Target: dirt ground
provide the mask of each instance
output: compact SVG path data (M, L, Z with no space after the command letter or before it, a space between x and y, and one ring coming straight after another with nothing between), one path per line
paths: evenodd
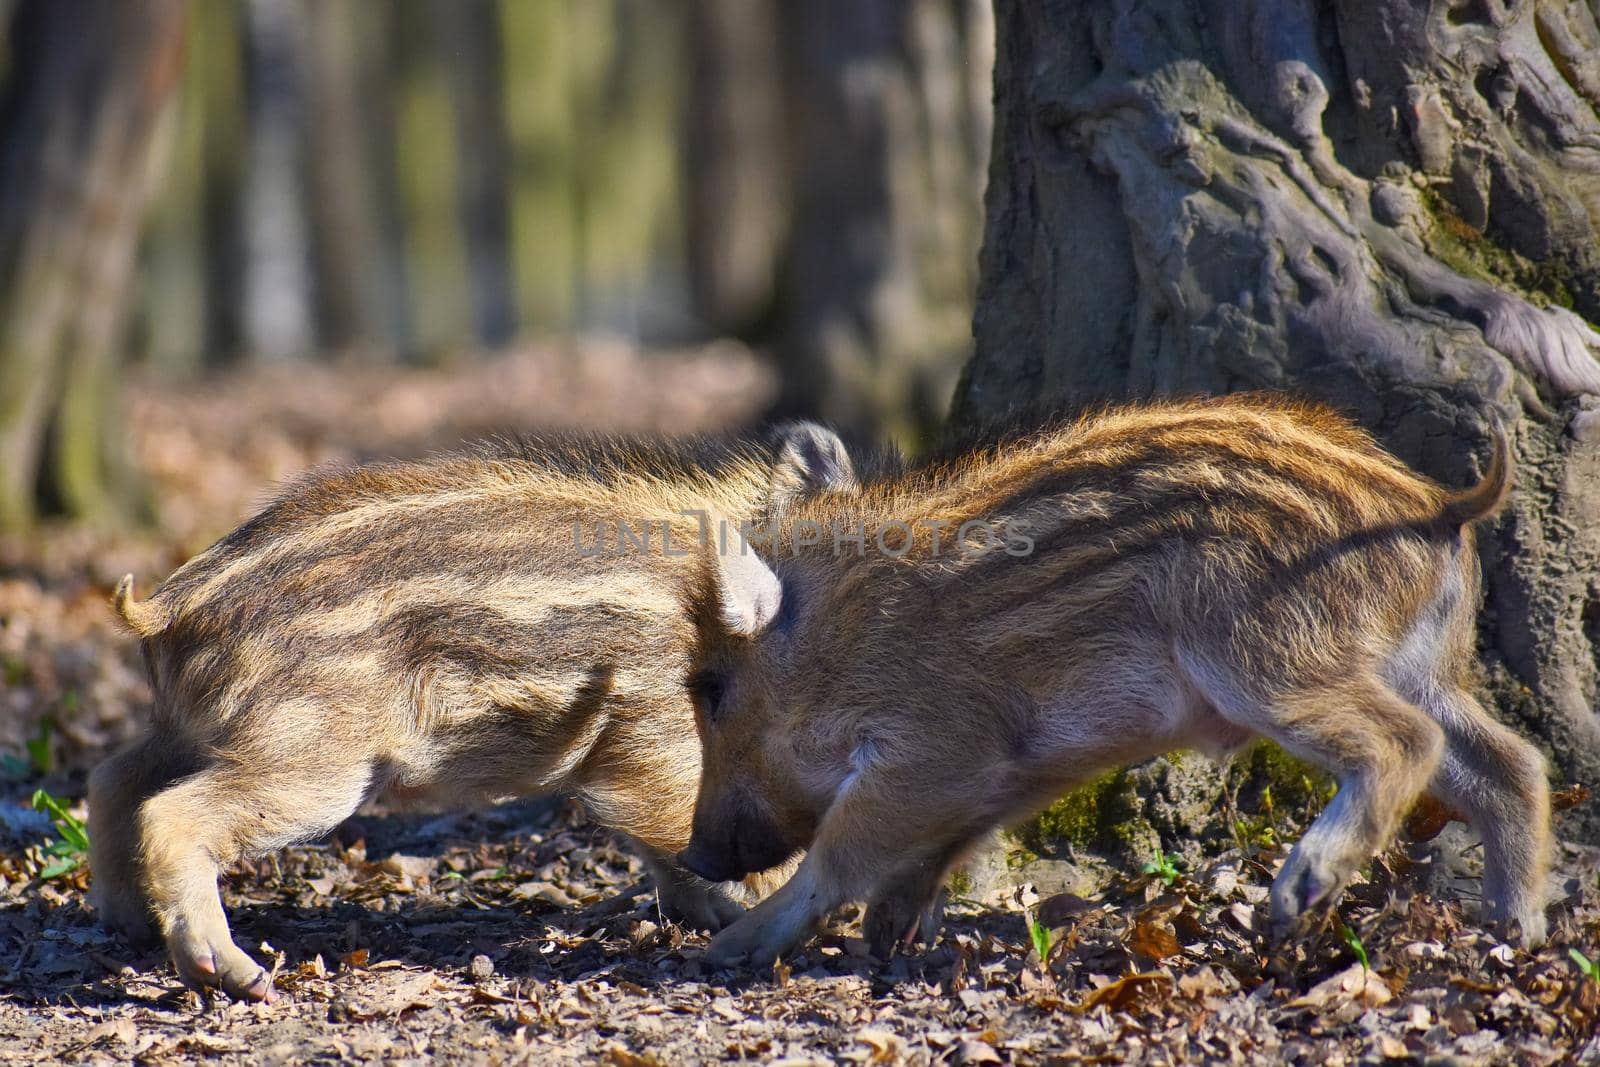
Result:
M636 860L567 804L550 799L468 814L364 812L326 840L230 872L224 894L238 942L275 967L278 999L269 1005L205 1002L180 986L161 953L100 931L85 901L86 871L41 878L54 828L27 803L38 787L81 809L85 769L136 729L149 704L134 645L115 625L105 599L119 575L133 570L146 588L251 511L272 482L318 460L423 452L471 435L536 427L709 431L751 419L772 383L739 349L641 355L623 345L592 343L580 353L542 348L454 372L300 368L222 377L178 392L139 382L130 392L130 421L152 525L137 535L64 527L0 550L0 1063L375 1062L679 1064L715 1061L899 1063L1600 1063L1600 971L1586 977L1582 960L1600 961L1600 850L1561 845L1550 944L1531 955L1497 943L1473 922L1477 843L1457 826L1382 856L1321 929L1286 946L1270 946L1262 931L1268 883L1297 827L1288 815L1183 871L1123 870L1064 894L1063 865L1014 856L953 901L938 945L886 961L869 959L852 914L766 974L715 973L700 962L706 939L663 922Z

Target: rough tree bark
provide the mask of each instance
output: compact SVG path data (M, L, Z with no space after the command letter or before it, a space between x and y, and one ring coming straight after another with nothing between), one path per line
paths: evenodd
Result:
M115 509L110 474L116 458L117 346L136 241L150 189L154 132L179 76L186 3L182 0L154 0L136 5L114 0L33 0L18 5L10 27L11 61L0 117L0 528L23 528L35 519L41 485L59 511L99 519Z
M1487 590L1481 637L1490 688L1503 714L1542 740L1560 776L1600 784L1600 668L1600 338L1586 320L1600 321L1600 36L1593 7L1553 0L1097 0L1080 4L1014 0L997 4L996 130L975 330L978 348L957 395L957 418L985 418L1040 397L1068 401L1261 388L1293 389L1349 410L1408 462L1449 484L1468 483L1485 457L1493 417L1515 435L1518 484L1506 515L1481 531Z
M959 365L970 343L967 322L974 284L970 255L980 221L974 208L987 150L991 12L979 0L812 0L779 5L792 209L789 244L780 293L781 413L821 415L849 431L914 439L940 419L953 383L946 370Z

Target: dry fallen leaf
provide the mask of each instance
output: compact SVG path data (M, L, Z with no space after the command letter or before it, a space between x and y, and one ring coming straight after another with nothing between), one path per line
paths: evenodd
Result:
M1404 831L1409 839L1416 842L1432 841L1452 821L1467 822L1465 815L1429 794L1424 794L1413 807L1405 820ZM1589 799L1590 791L1582 784L1574 784L1565 789L1550 794L1550 806L1552 813L1559 813L1581 805Z
M1559 813L1578 806L1586 802L1590 796L1590 790L1584 785L1575 783L1567 788L1551 794L1550 800L1552 812Z
M343 1002L343 1014L352 1021L368 1021L382 1017L397 1018L407 1012L432 1006L434 999L431 995L437 983L437 976L432 972L391 975L376 988L354 1000Z
M216 1034L198 1033L185 1034L174 1047L175 1049L194 1050L213 1055L228 1053L237 1053L247 1051L249 1046L246 1042Z
M132 1045L137 1037L137 1027L130 1018L117 1018L104 1021L96 1025L78 1043L63 1050L63 1054L71 1054L88 1049L100 1042L108 1039L125 1045Z
M1403 1041L1389 1035L1381 1035L1378 1039L1378 1050L1386 1059L1405 1059L1411 1057L1411 1053Z
M897 1035L887 1030L879 1028L869 1028L859 1031L855 1036L855 1042L867 1045L871 1051L868 1063L892 1063L897 1057L901 1042Z
M1037 920L1046 927L1053 928L1065 925L1069 920L1084 914L1097 907L1093 902L1071 893L1061 893L1045 899L1038 905Z
M1287 1005L1291 1008L1307 1008L1318 1011L1352 1001L1369 1008L1381 1007L1393 998L1393 994L1387 985L1377 974L1365 969L1357 963L1319 983Z
M1491 948L1487 954L1487 959L1495 963L1507 971L1514 971L1517 967L1516 952L1509 944L1501 943Z
M1226 981L1212 966L1204 965L1194 972L1182 975L1177 979L1178 990L1185 996L1196 999L1225 994L1237 987L1237 982Z
M1127 1011L1132 1006L1146 999L1166 993L1171 984L1171 977L1161 973L1133 973L1111 982L1091 992L1080 1005L1080 1010L1085 1012L1101 1005L1112 1011Z
M1128 945L1138 955L1153 962L1157 962L1178 954L1182 951L1172 927L1165 922L1136 920L1128 938Z
M953 1056L953 1062L957 1064L979 1064L1002 1063L1002 1058L996 1050L985 1041L968 1039L961 1042L957 1047Z
M413 891L418 884L428 884L437 861L429 858L394 854L385 858L376 865L377 869L394 879L393 889L398 892L408 893Z
M636 1052L619 1045L615 1045L606 1049L603 1055L603 1062L618 1067L666 1067L663 1061L649 1054Z
M1404 825L1404 834L1413 842L1425 842L1433 840L1451 821L1465 821L1465 816L1453 807L1445 804L1430 794L1425 794L1420 797L1407 816Z
M561 908L571 908L578 902L569 894L560 888L547 882L529 881L518 885L513 891L513 897L519 900L535 900Z

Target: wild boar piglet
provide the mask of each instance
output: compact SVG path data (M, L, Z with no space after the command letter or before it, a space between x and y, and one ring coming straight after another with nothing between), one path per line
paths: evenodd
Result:
M318 471L286 489L276 502L175 572L148 601L135 600L125 578L115 606L140 637L155 702L147 735L94 770L89 799L94 897L106 921L138 932L154 919L185 982L257 1000L271 995L267 974L231 937L217 889L219 867L327 833L375 795L454 806L557 791L578 796L595 818L638 843L669 915L713 930L742 910L729 895L678 869L671 857L687 843L700 766L691 705L683 685L695 629L684 607L685 589L704 569L695 545L709 527L773 514L821 472L848 481L850 463L836 437L820 427L795 423L766 444L675 448L601 443L555 447L508 445L426 461Z
M1481 483L1454 493L1413 473L1345 419L1323 408L1265 396L1133 406L795 503L766 555L708 560L695 611L699 633L692 687L705 749L693 837L682 864L710 880L740 877L808 849L792 880L712 940L713 962L766 964L804 937L833 906L865 898L867 931L879 953L915 933L949 866L983 833L1032 813L1097 771L1184 747L1224 754L1261 735L1336 774L1339 791L1284 862L1270 894L1274 926L1286 931L1309 909L1332 902L1358 867L1390 839L1398 817L1426 789L1467 814L1485 843L1484 899L1509 936L1541 942L1549 834L1546 771L1538 750L1495 720L1472 694L1478 567L1471 525L1501 505L1511 478L1509 443L1497 432Z

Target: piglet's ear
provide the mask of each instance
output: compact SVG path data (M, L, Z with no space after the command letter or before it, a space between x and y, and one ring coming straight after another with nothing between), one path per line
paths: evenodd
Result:
M783 594L781 582L767 564L739 538L733 538L725 550L715 555L715 572L717 588L717 602L721 621L730 633L750 637L760 634L770 625L779 612Z
M782 425L775 433L775 452L769 513L776 519L796 500L809 493L817 491L855 489L858 484L854 465L844 444L836 433L817 423L801 421Z

